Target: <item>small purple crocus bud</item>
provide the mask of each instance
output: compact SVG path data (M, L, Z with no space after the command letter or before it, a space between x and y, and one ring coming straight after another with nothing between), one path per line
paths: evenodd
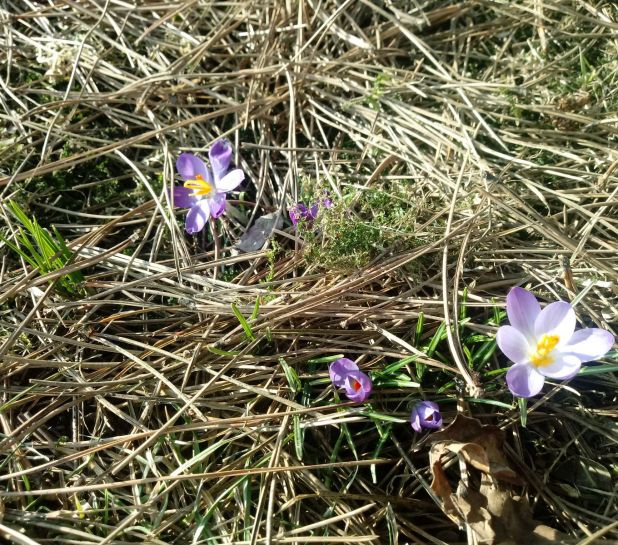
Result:
M351 401L362 403L369 397L372 391L372 381L366 374L360 371L351 371L346 375L345 380L344 387L346 395Z
M344 358L340 358L330 364L329 373L331 380L336 388L344 388L346 396L352 401L362 403L369 397L372 391L372 382L369 376L359 370L358 365L350 359Z
M421 432L423 428L430 429L438 429L442 426L443 420L440 412L439 407L436 403L429 401L421 401L414 406L411 415L411 426L417 433Z

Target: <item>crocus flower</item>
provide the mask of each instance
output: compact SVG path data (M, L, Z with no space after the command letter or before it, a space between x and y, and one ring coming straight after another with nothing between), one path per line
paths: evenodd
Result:
M443 420L439 410L439 406L435 403L430 401L421 401L413 407L411 415L411 426L417 433L421 432L423 428L430 429L438 429L442 426Z
M577 374L582 363L595 360L605 355L614 343L614 336L606 330L595 328L588 328L575 331L576 319L575 312L569 303L560 301L549 304L542 311L539 303L531 293L520 287L511 288L507 298L506 310L510 325L501 326L497 333L497 343L502 352L514 363L507 373L506 379L509 389L515 396L530 397L540 393L546 377L561 380L569 379Z
M370 378L364 373L360 371L358 365L354 362L346 358L340 358L329 365L329 375L335 387L340 388L344 388L346 396L352 401L359 402L363 402L370 396L372 389L372 383Z
M232 146L228 139L221 139L214 143L209 150L209 156L212 173L202 160L191 153L182 153L178 158L176 164L178 172L184 181L184 185L173 188L173 204L178 207L189 208L186 218L186 230L190 235L202 230L209 217L217 218L224 212L226 204L226 193L235 189L244 179L243 170L235 169L228 172L232 156Z

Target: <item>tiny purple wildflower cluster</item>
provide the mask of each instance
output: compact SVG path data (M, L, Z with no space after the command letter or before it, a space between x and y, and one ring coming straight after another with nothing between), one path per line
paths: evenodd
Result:
M319 204L315 204L308 208L302 203L298 203L289 208L289 213L290 219L295 227L299 222L304 221L311 222L317 218L319 208Z
M329 210L332 206L332 200L326 195L321 201L308 207L304 204L300 202L292 206L289 210L289 216L293 225L296 226L303 221L311 225L318 215L320 207L321 206Z

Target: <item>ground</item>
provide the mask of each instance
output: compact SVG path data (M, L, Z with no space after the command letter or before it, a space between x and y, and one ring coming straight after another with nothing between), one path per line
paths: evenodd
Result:
M0 113L0 353L2 400L0 407L0 534L13 543L173 544L344 543L393 544L522 543L507 536L513 526L531 529L525 543L618 543L616 491L618 353L615 349L568 381L547 381L541 394L526 401L513 397L504 380L510 362L495 346L496 329L505 322L505 299L512 286L526 287L544 303L567 300L576 308L579 326L618 332L618 86L618 9L613 2L585 0L367 1L341 0L124 2L7 0L0 8ZM228 196L226 212L194 236L184 232L186 210L172 207L170 189L182 183L174 168L179 153L192 152L207 161L211 144L228 137L246 181ZM439 453L451 492L518 505L487 522L488 537L449 509L433 463ZM330 383L329 362L347 356L373 379L373 393L365 404L352 403ZM438 402L448 432L413 432L409 413L420 399ZM485 471L443 439L472 430L494 466ZM316 218L292 225L287 212L297 203L320 204ZM248 230L264 215L267 238Z

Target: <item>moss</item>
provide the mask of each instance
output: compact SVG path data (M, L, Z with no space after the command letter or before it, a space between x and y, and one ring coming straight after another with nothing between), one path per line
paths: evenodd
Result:
M378 227L364 222L345 218L345 214L333 211L333 215L325 225L328 237L324 245L319 245L319 240L314 240L310 247L309 257L327 268L342 270L359 268L367 264L375 253L380 241L380 232Z
M325 268L343 272L352 272L367 265L379 255L385 252L400 251L417 246L421 241L415 233L419 215L425 209L411 194L411 186L399 181L387 181L372 189L360 190L351 187L342 200L329 209L322 208L314 225L303 224L299 226L300 233L307 242L307 260Z
M108 158L100 158L95 161L79 164L69 169L63 169L41 176L34 178L23 184L19 196L20 205L28 207L30 202L35 201L41 203L52 203L55 207L69 210L93 212L103 210L125 199L133 199L132 193L135 188L135 184L132 179L122 175L117 166ZM71 155L74 149L72 143L66 142L60 153L60 157L66 157ZM53 213L45 216L43 224L47 225L58 219Z
M236 277L240 274L241 270L238 266L234 265L230 265L232 266L227 266L222 269L220 276L220 280L227 282L233 282Z
M376 76L372 87L369 93L364 100L364 104L375 111L381 111L382 108L380 100L384 94L387 86L392 79L390 75L385 73L381 73Z

